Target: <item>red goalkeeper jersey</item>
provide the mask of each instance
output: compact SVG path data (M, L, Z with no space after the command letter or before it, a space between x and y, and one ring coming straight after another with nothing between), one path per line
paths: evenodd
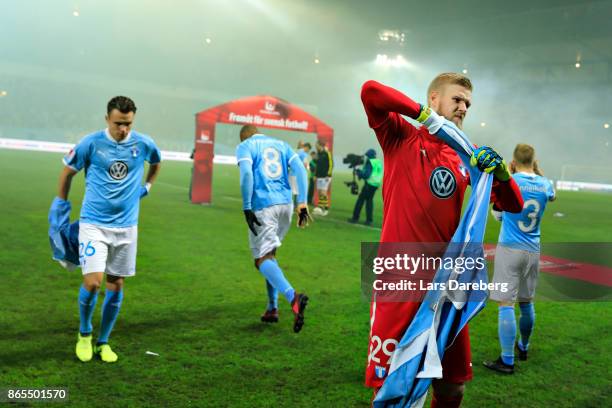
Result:
M469 182L469 174L458 155L448 145L429 133L424 127L416 128L400 115L416 118L420 111L421 106L396 90L373 81L364 83L361 96L370 126L374 131L383 150L385 170L382 189L384 206L381 242L403 242L408 243L449 242L459 224L464 194ZM371 304L371 324L369 352L366 373L366 385L380 388L389 369L389 358L418 309L419 302L375 302ZM442 364L444 380L456 383L468 381L472 377L471 356L468 329L466 325L445 354ZM511 178L508 182L493 181L492 200L498 208L511 212L520 212L523 204L518 186Z
M420 106L399 92L373 81L368 81L364 86L362 98L370 126L374 129L378 140L383 150L385 167L382 192L384 206L381 242L449 242L459 224L464 194L469 182L469 173L455 151L437 137L430 135L425 127L415 127L399 114L415 117L419 114ZM512 212L520 212L522 208L522 199L516 183L511 179L507 182L495 181L493 185L492 201L496 203L496 207Z

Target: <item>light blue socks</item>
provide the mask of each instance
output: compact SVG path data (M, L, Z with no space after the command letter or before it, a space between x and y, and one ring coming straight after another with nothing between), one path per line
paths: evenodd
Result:
M267 259L259 265L259 270L270 284L274 288L284 295L290 303L292 302L294 297L295 291L285 277L282 271L277 262Z
M95 308L97 301L98 291L88 292L82 284L79 291L79 298L80 330L79 328L81 336L91 335L93 329L92 326L92 318Z
M499 306L498 327L498 331L501 348L501 357L504 363L508 365L514 365L514 344L516 337L516 321L514 313L514 306Z
M268 303L267 310L271 310L279 308L278 307L278 291L272 286L268 280L266 280L266 285L268 297Z
M112 291L107 288L102 310L102 319L100 333L97 344L104 344L108 342L108 339L118 316L123 297L123 291Z
M523 303L519 304L521 313L520 316L519 323L521 338L518 344L519 348L524 351L528 350L529 343L529 339L533 331L534 324L535 320L535 312L534 303L521 304Z

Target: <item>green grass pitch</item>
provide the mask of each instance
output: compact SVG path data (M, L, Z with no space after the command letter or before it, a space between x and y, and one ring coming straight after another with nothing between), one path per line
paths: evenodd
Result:
M363 386L369 326L369 304L360 292L360 241L377 241L379 229L346 224L355 199L340 182L350 177L339 175L334 180L333 208L327 219L318 219L308 230L291 229L277 256L290 282L299 290L305 290L311 298L303 331L298 335L292 333L289 306L281 302L281 322L266 326L258 321L266 303L265 282L252 265L240 203L237 169L233 166L215 166L212 206L191 205L187 198L191 164L165 161L157 184L141 205L137 276L126 282L124 303L110 342L121 359L112 366L97 360L84 364L75 359L74 348L78 326L77 292L82 278L79 270L70 273L51 261L47 235L47 213L62 165L59 154L0 150L0 234L0 388L68 387L72 406L336 407L367 407L372 393ZM609 302L565 302L543 301L536 304L537 321L529 361L520 365L516 375L507 378L487 371L480 363L497 355L497 308L491 303L470 325L475 379L467 385L464 407L612 407L610 391L611 310ZM612 242L612 195L559 192L559 200L551 205L543 221L543 240L550 242ZM83 177L76 176L71 193L73 217L77 216L83 192ZM499 226L490 218L486 241L496 241ZM380 227L382 206L377 193L375 224ZM94 318L94 335L100 320L101 297ZM564 218L552 218L556 211L566 214Z

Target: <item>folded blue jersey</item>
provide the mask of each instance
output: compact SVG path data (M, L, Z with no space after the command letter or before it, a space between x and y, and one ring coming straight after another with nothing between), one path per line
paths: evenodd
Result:
M79 220L70 223L70 216L71 206L70 202L56 197L53 201L50 208L48 217L49 223L49 240L54 260L68 262L77 266L79 265L79 243L78 239L79 229Z

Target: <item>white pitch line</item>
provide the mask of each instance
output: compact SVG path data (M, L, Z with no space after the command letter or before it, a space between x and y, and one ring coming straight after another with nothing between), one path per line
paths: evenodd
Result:
M189 189L188 187L176 185L174 184L158 181L154 184L157 184L166 186L174 188L188 191Z
M221 196L221 198L232 201L241 202L242 202L242 199L240 198L229 196Z
M358 227L367 229L371 229L380 231L382 229L378 227L368 226L361 224L352 224L348 222L344 222L333 218L315 217L314 216L315 220L322 220L344 225Z

